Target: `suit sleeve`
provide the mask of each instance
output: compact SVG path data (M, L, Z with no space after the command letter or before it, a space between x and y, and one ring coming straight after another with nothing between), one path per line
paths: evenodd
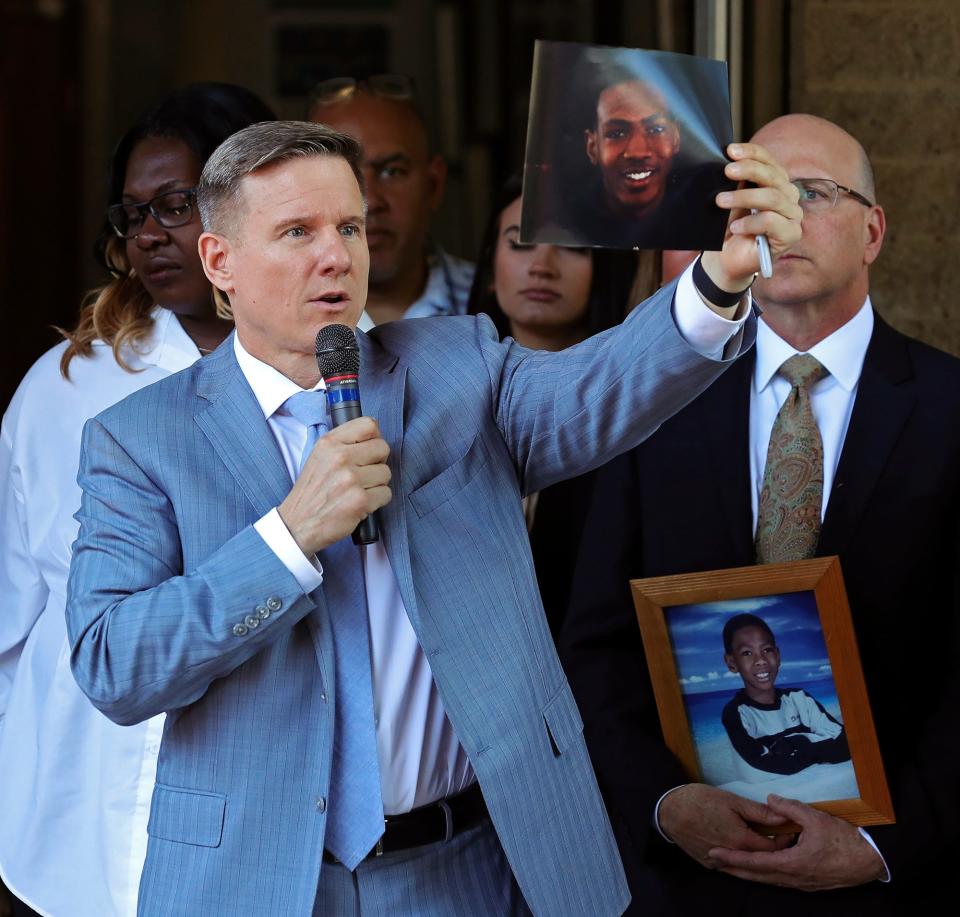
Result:
M524 494L539 491L558 480L586 473L647 438L665 421L707 388L754 340L757 325L752 314L746 322L739 347L718 361L698 353L681 335L671 312L676 280L636 307L622 324L559 353L527 350L514 344L505 347L481 335L479 341L490 377L496 422L518 469Z
M611 818L628 835L638 855L651 840L659 844L651 823L657 799L667 790L690 780L663 741L628 580L640 575L641 537L637 458L635 450L614 460L598 472L593 501L586 522L571 591L570 607L559 639L560 657L584 719L586 741Z
M230 673L284 633L316 606L251 525L223 544L193 570L182 570L182 552L173 510L166 496L97 419L85 425L79 479L84 494L78 517L80 528L68 582L67 629L72 651L71 664L77 682L96 707L117 723L129 725L198 700L213 680ZM251 628L244 623L254 610L272 598L270 616Z

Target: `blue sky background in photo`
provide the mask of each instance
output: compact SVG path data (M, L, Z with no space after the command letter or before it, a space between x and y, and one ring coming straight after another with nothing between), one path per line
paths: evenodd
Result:
M772 630L781 652L781 667L776 683L777 687L802 686L832 677L813 592L801 592L669 607L664 610L683 694L694 694L727 690L732 693L743 686L739 675L729 672L723 660L722 630L725 622L735 614L748 612L763 618Z

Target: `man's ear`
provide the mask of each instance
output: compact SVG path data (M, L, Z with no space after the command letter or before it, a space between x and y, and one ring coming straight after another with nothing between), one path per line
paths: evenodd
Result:
M734 663L734 657L729 654L724 654L723 658L726 665L729 671L733 673L737 673L737 669Z
M869 266L878 256L881 249L886 227L885 213L881 207L877 205L872 208L865 222L864 231L865 238L864 263Z
M597 165L599 161L599 156L596 132L589 129L585 129L584 133L586 152L587 157L593 165Z
M428 197L431 211L436 212L441 204L448 172L448 166L443 156L438 153L433 155L427 165L427 172L429 188Z
M198 238L198 251L205 274L212 284L226 294L231 295L234 291L232 272L231 267L232 261L230 257L231 243L226 237L210 232L203 232Z

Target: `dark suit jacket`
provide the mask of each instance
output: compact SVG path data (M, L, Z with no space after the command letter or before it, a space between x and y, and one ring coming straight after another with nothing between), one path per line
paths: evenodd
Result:
M636 891L651 883L665 913L699 910L711 901L714 913L741 913L767 903L783 913L844 912L872 907L875 913L899 913L902 902L916 903L949 882L960 850L960 652L957 569L960 526L960 361L895 332L877 317L824 522L818 555L840 555L870 699L897 817L897 825L870 829L892 872L895 881L815 896L763 887L705 871L653 833L651 817L656 800L666 789L688 780L662 743L627 580L753 564L747 420L754 357L750 354L647 441L600 471L584 537L560 650L585 721L588 743Z
M568 606L570 588L572 581L582 532L590 505L596 473L592 472L552 485L539 492L533 523L530 533L531 550L540 593L549 626L555 640L559 637Z

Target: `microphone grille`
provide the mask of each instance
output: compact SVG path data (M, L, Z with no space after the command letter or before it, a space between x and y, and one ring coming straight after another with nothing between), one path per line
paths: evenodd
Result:
M315 351L318 366L321 376L325 379L331 376L342 375L358 375L360 365L360 357L356 337L353 329L345 325L335 324L322 327L316 336Z

